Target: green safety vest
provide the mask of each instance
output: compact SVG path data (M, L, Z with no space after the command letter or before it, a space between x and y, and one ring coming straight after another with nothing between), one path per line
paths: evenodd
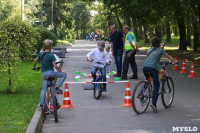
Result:
M133 42L136 43L136 39L135 34L131 31L127 33L129 34L126 35L125 42L125 50L134 50L133 46L129 43L128 36L130 33L133 37Z

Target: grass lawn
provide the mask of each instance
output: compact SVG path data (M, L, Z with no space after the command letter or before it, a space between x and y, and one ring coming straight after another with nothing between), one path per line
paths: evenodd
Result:
M74 39L67 39L66 41L70 42L68 43L73 43Z
M41 76L41 72L38 72L32 71L32 63L19 63L18 66L18 78L16 78L16 90L14 94L10 94L6 93L6 88L8 83L6 77L5 79L5 75L0 78L0 107L0 133L21 133L25 132L32 117L39 102L40 90L42 83Z
M165 49L168 53L174 57L178 57L178 59L183 60L181 59L186 59L186 62L190 62L193 61L196 65L200 65L200 52L193 52L193 49L190 47L188 47L188 51L178 50L179 46L179 37L172 37L171 43L167 43L165 47ZM150 48L151 47L151 43L144 43L144 40L140 40L142 41L138 41L137 44L138 47L143 49L146 50ZM167 39L163 38L162 42L166 42L166 40ZM192 42L193 44L193 40L192 38Z

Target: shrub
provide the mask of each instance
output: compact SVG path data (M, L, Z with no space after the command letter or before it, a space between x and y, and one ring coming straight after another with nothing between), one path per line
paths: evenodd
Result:
M38 35L36 29L30 26L29 24L25 23L19 19L9 19L5 21L0 23L0 71L0 76L4 76L6 75L8 82L8 89L7 87L8 92L14 92L15 86L13 83L17 76L16 65L18 63L23 59L29 59L37 43L37 40L35 39Z
M47 39L49 39L53 41L53 46L56 46L57 42L57 40L58 40L56 35L52 32L45 28L38 28L38 30L37 30L40 35L40 38L38 39L38 43L36 47L37 52L39 52L43 47L43 41Z

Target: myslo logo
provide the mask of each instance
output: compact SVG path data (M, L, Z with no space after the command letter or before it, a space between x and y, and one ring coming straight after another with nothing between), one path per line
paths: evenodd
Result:
M198 131L198 127L193 126L195 127L188 127L184 126L186 127L172 127L172 131L175 132L197 132Z

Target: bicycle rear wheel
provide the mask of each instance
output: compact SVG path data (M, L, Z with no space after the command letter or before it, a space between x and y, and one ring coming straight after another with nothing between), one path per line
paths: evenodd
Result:
M166 80L163 80L162 89L162 91L161 96L163 105L165 108L169 108L171 105L173 101L174 97L174 85L173 81L171 77L166 77Z
M55 95L55 91L53 87L50 88L51 91L51 95L53 107L53 111L55 122L58 122L57 109L57 100Z
M94 86L94 97L97 101L101 96L103 87L103 84L101 83L95 83ZM103 80L99 79L95 82L100 82Z
M146 81L142 81L138 83L134 88L132 96L132 100L133 110L138 114L144 113L148 107L150 102L150 89L151 85L147 82Z

